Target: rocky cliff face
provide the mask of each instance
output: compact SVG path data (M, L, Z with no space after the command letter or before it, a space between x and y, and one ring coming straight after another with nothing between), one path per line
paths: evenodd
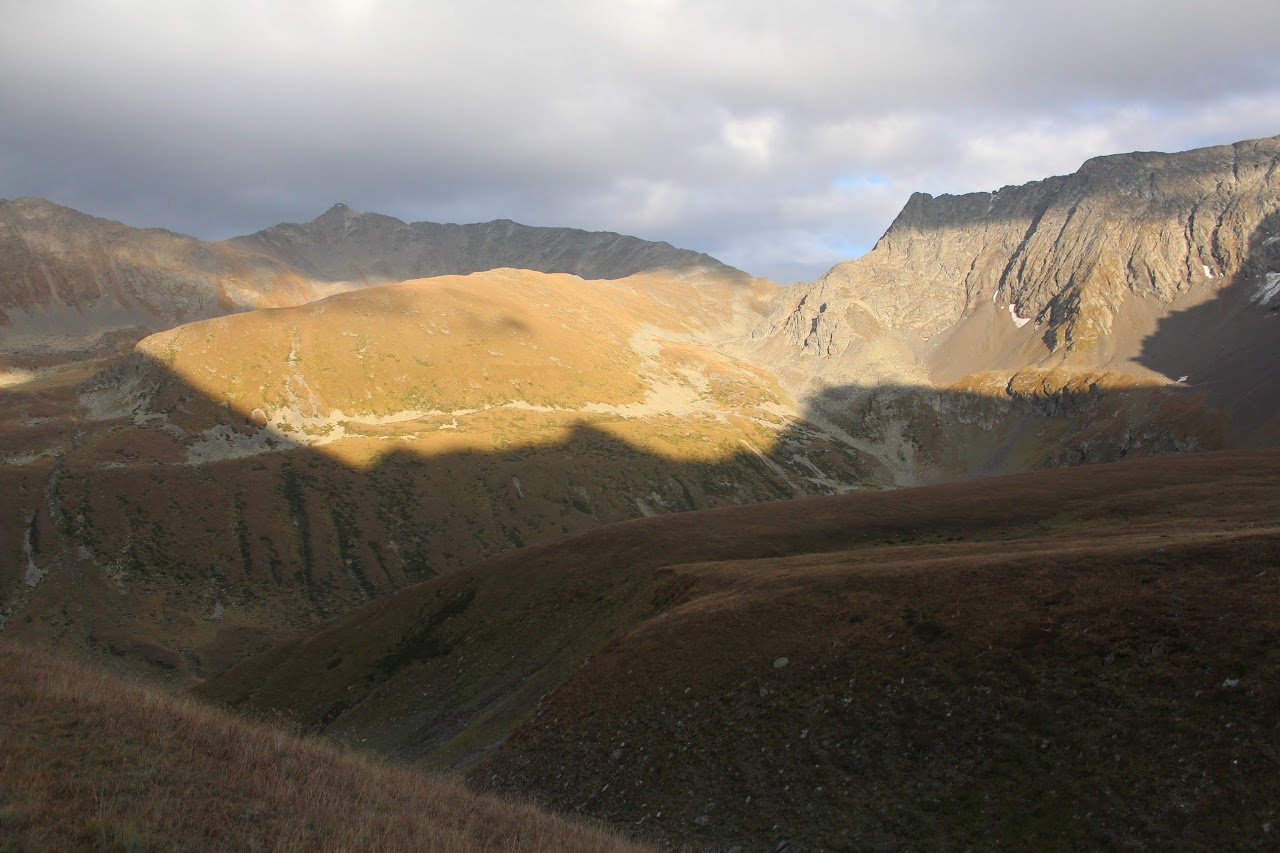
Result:
M707 255L614 233L526 226L507 220L465 225L422 222L410 224L389 216L358 212L341 203L307 224L282 224L228 242L270 256L323 281L355 281L363 284L397 282L410 279L477 272L506 267L551 273L571 273L585 279L616 279L654 269L689 270L699 269L743 275Z
M888 336L909 344L923 365L947 362L947 379L991 366L955 346L960 324L992 309L1024 364L1056 358L1094 366L1134 356L1139 337L1150 330L1141 322L1217 296L1230 284L1252 288L1255 303L1272 304L1278 293L1264 290L1271 270L1259 256L1267 220L1280 209L1280 136L1176 154L1136 153L1090 159L1077 173L986 193L936 197L915 194L870 254L835 267L814 283L796 289L754 336L758 341L781 340L788 351L826 359L847 358L850 376L858 371L860 339L869 317Z
M870 254L837 266L813 283L788 289L773 313L752 332L747 351L774 368L793 393L810 401L809 418L843 430L854 441L896 439L908 482L1235 444L1269 444L1280 438L1280 351L1274 326L1280 295L1280 137L1174 154L1137 153L1090 159L1077 173L986 193L937 197L915 194Z

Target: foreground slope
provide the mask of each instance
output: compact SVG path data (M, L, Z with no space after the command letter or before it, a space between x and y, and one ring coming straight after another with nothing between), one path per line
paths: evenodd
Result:
M785 839L794 849L1068 849L1146 845L1164 849L1267 848L1280 768L1275 736L1280 685L1280 452L1251 451L1176 456L891 492L811 499L642 519L511 553L401 592L244 663L200 688L202 695L254 713L281 712L302 726L426 765L469 767L472 779L681 841L770 851Z
M639 851L644 849L587 825L570 823L522 805L476 795L457 784L400 769L228 717L201 706L6 642L0 645L0 815L0 847L6 850L316 850L549 851Z

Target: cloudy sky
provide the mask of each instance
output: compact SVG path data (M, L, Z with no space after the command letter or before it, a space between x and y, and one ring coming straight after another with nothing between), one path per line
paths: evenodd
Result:
M543 0L539 2L352 0L0 0L0 197L40 196L102 216L216 239L317 216L336 201L412 220L467 222L497 219L625 232L708 252L752 272L788 281L813 278L831 264L869 250L910 193L984 190L1074 170L1090 156L1131 150L1177 150L1280 133L1280 2L1271 0L1081 0L1056 4L987 0L788 0Z

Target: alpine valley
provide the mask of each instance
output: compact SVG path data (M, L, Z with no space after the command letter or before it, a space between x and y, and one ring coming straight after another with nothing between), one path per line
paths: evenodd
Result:
M162 726L268 745L269 733L206 705L329 741L279 741L295 760L344 781L362 752L601 821L637 842L705 850L1272 849L1280 823L1280 136L1175 154L1133 153L1090 159L1075 174L963 196L913 195L872 251L807 283L779 286L698 253L621 235L519 225L410 223L337 205L316 219L217 243L106 221L34 198L0 202L0 621L11 678L32 696L4 713L75 719L66 703L97 703L35 676L41 668L87 666L193 694L206 704L148 693ZM38 850L59 790L53 782L0 804L0 829ZM610 849L625 842L594 827L542 825L549 849ZM33 774L41 753L0 725L0 776ZM95 690L123 708L140 687L94 673ZM127 837L142 819L120 813L84 832ZM428 842L403 829L405 850ZM361 794L371 815L391 808Z

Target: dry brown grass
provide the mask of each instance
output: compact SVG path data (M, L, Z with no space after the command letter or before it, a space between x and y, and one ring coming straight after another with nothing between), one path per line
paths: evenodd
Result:
M589 825L568 822L524 805L472 793L462 786L236 719L191 701L63 662L41 652L3 642L0 653L0 851L109 850L411 850L462 853L472 851L639 851L643 849Z
M280 711L333 737L442 767L472 758L471 781L650 833L646 837L722 850L848 850L1273 849L1280 762L1280 622L1280 452L1237 451L1165 457L888 492L780 502L642 519L524 549L399 592L202 684L202 695L257 714Z

